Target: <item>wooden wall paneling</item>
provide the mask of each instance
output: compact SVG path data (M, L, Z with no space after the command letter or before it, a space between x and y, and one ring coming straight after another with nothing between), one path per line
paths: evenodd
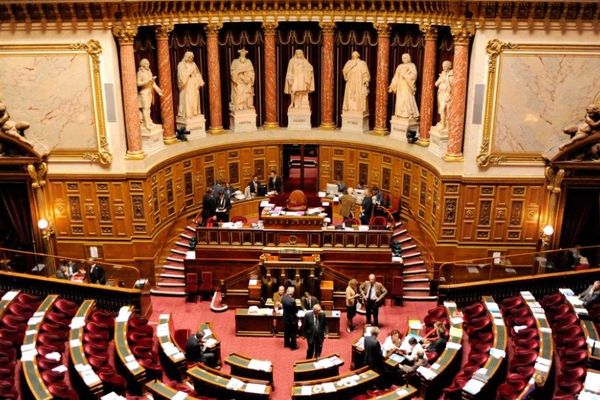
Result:
M505 241L506 228L507 224L507 212L510 195L510 186L496 186L496 205L493 211L493 217L494 221L490 239L494 241Z
M332 181L332 166L333 148L329 146L320 146L319 151L319 189L325 188L327 183Z
M254 170L252 148L248 147L237 150L239 154L240 172L240 179L239 186L234 187L238 188L243 191L250 181L251 181Z
M540 219L541 207L544 197L544 186L532 186L527 186L526 195L526 202L525 217L523 225L523 240L532 241L537 242L542 228L540 225Z
M462 199L462 207L459 203L458 214L459 223L462 218L462 224L460 224L460 239L468 241L475 240L476 234L477 218L478 212L477 208L478 202L479 187L475 185L466 185L463 192L463 196L459 197Z
M184 203L186 207L191 207L194 203L194 195L196 192L195 187L193 166L193 162L190 158L182 162L182 175L183 173L182 182Z
M67 197L66 196L65 183L61 181L49 181L50 195L52 199L54 218L55 231L57 236L68 236L70 233L70 222Z
M194 189L194 204L201 204L203 195L204 195L206 188L205 180L204 175L204 160L202 156L198 156L193 159L192 164L193 175Z
M369 188L376 186L381 189L381 153L371 152L369 154L369 167L370 165L369 174Z
M340 181L345 182L345 168L344 163L345 165L344 159L339 159L335 158L337 159L333 159L333 174L332 172L333 177L332 182L335 182Z
M129 187L131 202L131 216L133 231L132 235L140 235L152 230L154 226L154 222L152 216L153 201L151 197L151 183L148 179L145 182L141 181L129 181Z
M357 153L355 149L347 148L345 154L345 179L346 187L351 187L355 188L357 183L357 164L356 166Z
M265 155L267 162L267 169L266 174L268 175L271 170L275 170L278 175L281 175L282 169L282 164L280 160L281 147L277 145L265 146Z
M84 231L86 236L99 236L100 229L97 215L98 211L96 205L96 196L94 184L91 182L80 182L79 184L80 200L82 204L82 208L84 225Z

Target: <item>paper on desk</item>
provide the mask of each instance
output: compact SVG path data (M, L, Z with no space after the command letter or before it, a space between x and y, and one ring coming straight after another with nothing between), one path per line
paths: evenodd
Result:
M333 356L329 358L333 364L334 365L341 365L343 362L340 358L336 356Z
M504 350L499 349L495 348L491 348L490 351L490 355L498 359L507 357L506 356L506 354Z
M188 394L184 392L178 391L176 394L171 397L171 400L182 400L187 399L188 395Z
M578 400L600 400L600 394L596 394L592 392L588 391L584 389L583 391L579 393L578 398Z
M488 310L488 311L493 312L498 312L500 311L498 306L497 303L493 302L485 302L486 306Z
M249 363L248 364L248 368L250 369L259 370L267 372L270 370L271 366L271 362L269 361L265 361L261 360L251 359Z
M463 388L463 390L470 394L475 395L479 393L485 384L485 383L478 380L471 378L466 384Z
M127 363L126 362L126 367L131 371L135 370L141 367L137 361L132 361Z
M64 365L59 365L51 370L59 373L68 371L68 368Z
M478 370L474 372L473 377L483 382L487 382L488 378L489 379L487 375L488 371L488 369L486 368L481 368Z
M83 364L79 363L74 366L76 370L76 371L80 372L84 372L92 369L92 368L90 364Z
M2 298L3 301L10 301L14 299L17 296L18 292L19 291L10 291L6 293L5 293L3 297Z
M305 385L301 387L301 395L305 396L309 396L312 395L312 386Z
M33 361L36 355L37 355L37 351L35 350L29 350L31 351L22 352L21 359L21 361Z
M332 313L332 317L339 318L341 316L341 312L338 310L333 310Z
M125 398L119 395L114 392L112 392L108 394L101 397L101 400L118 400L125 399Z
M85 319L82 317L74 317L69 325L71 329L77 329L82 327L85 326Z
M402 363L403 362L405 358L402 356L398 354L394 353L388 358L398 363Z
M181 360L185 358L185 354L181 352L179 352L174 354L173 353L172 358L176 361L177 361Z
M560 291L559 292L566 296L570 296L574 295L574 293L571 289L567 288L562 288L558 290Z
M71 339L69 342L69 346L73 348L78 347L80 347L82 344L80 340L78 339Z
M126 363L130 362L135 361L135 356L131 354L129 355L127 355L124 359Z
M457 337L462 338L463 332L463 330L458 328L452 327L451 326L449 333L450 336L453 337Z
M204 342L207 348L209 348L214 347L217 343L217 342L214 338L210 338Z
M433 370L436 370L440 368L441 366L441 365L437 363L433 363L430 368Z
M336 389L334 383L330 382L327 382L322 384L322 388L325 393L329 393L336 392Z
M93 370L91 370L81 375L84 382L87 386L91 386L97 384L101 382L99 378L95 373Z
M246 385L245 392L250 393L260 394L264 394L266 389L266 385L262 384L248 383Z
M244 384L244 382L232 376L227 384L227 389L238 391Z
M212 332L210 328L206 328L204 329L203 330L204 335L203 338L206 338L212 335Z
M424 367L425 366L421 366L417 368L417 372L427 380L431 380L434 379L437 375L437 373L428 368Z
M455 349L457 350L461 348L463 346L460 343L452 342L451 341L446 344L446 348L451 349Z
M408 394L408 392L405 388L401 388L401 389L396 390L396 394L401 397L402 397Z
M505 326L504 320L500 318L495 318L494 320L494 324L497 326Z
M600 373L594 372L588 370L586 376L585 383L584 381L584 386L585 390L600 394Z
M456 303L453 301L446 301L442 303L444 304L443 305L447 308L456 308Z
M58 361L60 360L62 356L61 353L57 352L52 352L45 355L46 360L47 359L54 360L54 361Z
M464 322L462 317L453 317L450 319L452 324L455 325L462 324Z
M31 351L35 350L35 343L30 343L32 344L21 345L21 352L24 352Z
M358 349L363 350L364 350L364 337L361 337L355 344ZM367 335L365 332L365 336ZM370 336L370 332L368 335Z
M41 317L31 317L28 321L28 326L36 325L40 323L41 322L43 318Z
M549 372L550 367L547 365L536 362L535 366L534 364L534 369L535 369L542 372Z
M528 300L535 300L535 297L530 293L532 292L526 291L521 291L520 293L523 298L523 299Z
M410 320L409 323L409 328L412 329L416 330L420 330L422 329L422 325L420 321L416 320Z

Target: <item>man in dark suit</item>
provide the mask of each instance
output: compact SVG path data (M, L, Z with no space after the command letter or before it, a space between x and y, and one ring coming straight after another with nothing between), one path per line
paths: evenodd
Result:
M313 306L319 304L319 300L315 296L311 296L309 292L305 292L303 297L302 298L301 303L303 310L307 310L309 311L313 309Z
M186 343L185 349L186 359L192 362L201 362L211 367L216 367L217 361L216 356L213 352L207 351L203 339L203 332L199 331L189 337Z
M366 305L366 323L371 325L371 317L373 315L374 325L378 327L378 309L383 303L383 299L387 293L387 289L380 283L376 281L374 274L370 274L368 280L363 283L360 287L360 291Z
M328 330L325 314L322 310L319 304L315 304L311 311L306 312L303 321L303 333L308 345L306 358L309 359L314 357L319 358L321 354L324 339L327 338Z
M271 170L268 182L268 190L270 191L274 191L278 193L282 193L282 181L281 177L277 176L275 171Z
M219 196L216 202L216 213L217 221L225 222L229 222L229 214L231 207L231 200L226 196L224 191L219 193Z
M296 340L297 332L297 318L296 320L297 308L294 296L295 287L291 286L287 288L285 296L282 299L283 317L284 329L284 346L294 350L298 349Z
M255 195L256 196L260 195L259 194L260 188L260 183L257 175L254 175L251 182L248 184L250 193Z
M595 303L600 300L600 281L596 281L579 295L579 299L583 301L583 305L586 307Z
M215 199L212 195L212 188L208 188L205 193L203 197L202 210L202 219L201 226L206 226L208 219L215 215L216 205Z
M89 278L90 283L97 283L102 285L106 285L106 275L105 271L103 267L95 263L95 259L91 258L87 260L90 263Z
M364 365L368 366L372 369L378 372L382 373L384 363L382 350L381 345L377 339L377 336L379 332L379 328L373 326L370 330L370 336L365 336L364 341Z
M373 212L373 204L371 196L366 193L362 203L362 212L360 218L361 224L364 225L368 225L371 219Z

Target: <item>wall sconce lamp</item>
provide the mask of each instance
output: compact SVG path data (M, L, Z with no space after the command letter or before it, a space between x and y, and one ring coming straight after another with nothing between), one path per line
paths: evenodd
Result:
M49 240L52 235L54 235L55 232L53 228L50 224L48 220L44 218L40 218L42 219L39 219L37 224L39 229L41 230L42 236L44 239Z
M554 229L552 225L547 225L543 228L541 236L542 246L546 248L549 246L550 240L554 232Z

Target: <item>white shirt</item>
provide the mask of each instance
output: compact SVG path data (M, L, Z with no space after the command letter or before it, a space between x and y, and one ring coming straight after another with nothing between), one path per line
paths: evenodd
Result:
M382 347L382 352L385 357L390 350L398 348L397 347L393 342L391 336L387 336L385 340Z
M408 339L405 339L400 347L400 350L403 350L406 354L406 359L410 361L415 361L417 358L417 354L419 351L424 353L424 351L421 345L417 342L417 344L413 347L408 343Z

